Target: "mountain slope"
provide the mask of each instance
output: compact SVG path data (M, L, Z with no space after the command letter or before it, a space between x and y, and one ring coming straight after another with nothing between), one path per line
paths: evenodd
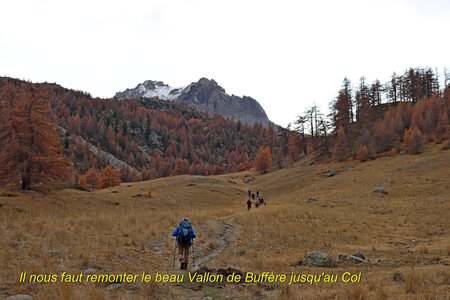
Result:
M9 96L4 93L10 87L16 96L27 90L39 91L45 94L49 104L53 110L55 123L58 125L65 153L72 159L74 171L82 175L90 168L101 168L109 163L122 171L122 181L130 181L143 180L182 174L208 175L245 170L251 167L258 149L267 144L270 133L260 126L248 126L217 116L210 117L180 102L172 102L151 98L141 98L130 101L114 101L110 99L94 99L86 93L67 89L55 84L36 84L0 76L0 109Z
M243 123L249 125L260 123L265 127L269 126L270 122L264 110L261 106L255 99L246 96L242 97L227 94L223 88L218 85L216 81L202 78L198 82L194 82L184 88L174 88L162 82L149 80L136 86L134 89L128 89L122 92L118 92L113 98L118 99L154 98L155 97L165 100L171 100L183 103L192 107L202 112L206 112L212 115L220 115Z

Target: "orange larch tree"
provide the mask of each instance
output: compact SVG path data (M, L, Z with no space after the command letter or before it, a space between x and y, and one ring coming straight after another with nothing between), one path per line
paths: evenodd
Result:
M172 174L173 175L180 175L189 174L190 165L187 159L178 159L176 163L175 168Z
M262 173L267 173L272 164L272 156L269 147L261 147L256 155L255 162L255 164L256 170Z
M335 160L341 161L348 157L349 145L348 147L349 142L344 130L341 126L337 132L337 137L333 152Z
M366 145L360 145L358 149L357 155L361 162L368 161L369 151Z
M101 180L102 184L102 188L113 187L118 185L121 183L120 176L120 172L116 170L110 165L107 165L102 171L102 175Z
M416 154L421 153L424 143L424 137L421 132L416 125L412 128L408 129L405 130L404 137L404 145L407 152L411 154Z
M80 179L79 183L82 185L86 185L90 187L92 189L100 189L102 186L101 178L98 169L94 168L90 168L85 174L80 177Z
M440 114L439 120L436 127L435 132L437 139L439 140L447 138L450 138L450 136L447 136L450 128L448 115L446 111L445 111Z
M59 140L55 125L52 119L52 113L49 106L46 93L29 83L24 83L20 89L10 85L3 88L0 95L0 164L2 168L0 175L0 183L7 184L16 184L21 183L23 189L30 189L31 185L37 183L46 183L64 180L68 174L68 159L63 156L63 148Z

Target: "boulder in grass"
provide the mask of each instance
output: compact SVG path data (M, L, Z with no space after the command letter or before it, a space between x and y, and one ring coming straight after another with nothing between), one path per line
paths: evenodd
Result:
M351 255L347 257L354 263L368 263L370 262L366 259L361 258L356 256Z
M363 263L369 263L370 261L364 256L363 252L359 251L356 252L352 254L354 255L347 255L343 254L338 256L338 261L340 262L344 262Z
M368 263L370 262L369 259L367 259L362 251L358 251L354 253L349 257L351 258L353 262L358 263Z
M121 283L114 283L109 285L105 288L108 290L112 290L120 288L123 286Z
M341 254L339 255L338 256L338 262L344 262L349 260L349 256L345 254Z
M383 181L380 185L375 187L372 191L372 192L377 193L383 194L387 194L387 193L385 189L384 183Z
M88 269L84 270L84 274L95 274L97 272L96 269L92 268L86 268Z
M306 261L307 264L312 266L323 267L336 267L337 263L335 259L327 254L319 251L312 251L307 254Z
M309 197L307 201L308 203L312 203L317 202L317 199L313 197Z
M328 177L332 177L338 174L338 172L334 170L328 170L328 171L321 174L320 173L320 177L326 178Z
M354 253L353 252L352 256L358 257L364 260L367 258L365 257L363 252L362 251L358 251Z

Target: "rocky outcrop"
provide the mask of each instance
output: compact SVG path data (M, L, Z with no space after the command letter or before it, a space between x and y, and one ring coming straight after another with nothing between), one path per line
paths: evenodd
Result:
M233 95L228 95L223 88L218 85L214 80L210 80L202 77L199 81L191 84L183 90L178 98L179 101L195 108L200 111L206 112L210 114L218 114L224 117L240 121L245 124L252 125L256 123L260 123L266 127L269 125L269 120L264 110L256 100L250 97L244 96L243 98Z

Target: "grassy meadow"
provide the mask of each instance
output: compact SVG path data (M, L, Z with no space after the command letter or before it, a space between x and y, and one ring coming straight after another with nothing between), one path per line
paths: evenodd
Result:
M201 299L207 296L217 299L450 299L450 152L441 150L442 145L427 145L424 154L386 157L363 163L353 160L338 163L314 164L304 160L281 170L275 170L265 175L249 172L207 177L179 176L135 183L125 183L117 187L92 192L63 188L40 186L34 191L24 192L14 187L0 188L0 298L24 293L38 299ZM99 274L120 273L152 273L183 274L176 267L172 269L174 242L171 233L182 217L188 217L199 235L194 244L197 267L191 266L191 272L203 266L212 270L232 268L245 272L273 272L277 274L322 274L362 273L361 283L299 283L291 285L266 283L185 285L181 284L125 283L115 288L108 283L19 283L20 273L41 274L80 273L92 268ZM319 250L335 257L362 251L370 263L343 262L334 268L313 267L305 263L307 252ZM268 205L246 212L247 189L260 190ZM319 176L329 170L339 170L333 178ZM374 193L373 189L383 184L385 193Z

